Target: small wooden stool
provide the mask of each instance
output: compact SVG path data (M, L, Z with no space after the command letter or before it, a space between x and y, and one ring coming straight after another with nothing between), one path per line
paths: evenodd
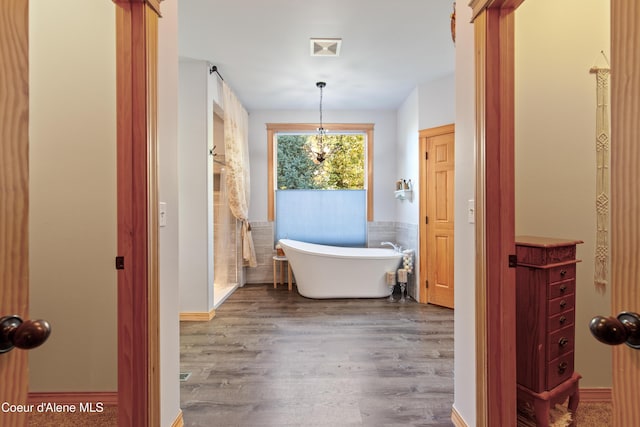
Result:
M284 284L284 263L288 264L287 265L287 276L288 290L291 291L292 289L292 271L290 265L286 256L273 256L273 282L274 288L277 288L278 283L277 278L277 270L279 265L280 273L280 283Z
M527 402L533 407L538 427L549 427L549 420L550 408L558 404L562 404L568 397L568 409L572 416L572 421L571 426L575 426L575 416L579 402L579 381L581 377L580 373L574 372L572 376L551 390L538 393L520 385L517 386L517 394L518 406L523 402Z

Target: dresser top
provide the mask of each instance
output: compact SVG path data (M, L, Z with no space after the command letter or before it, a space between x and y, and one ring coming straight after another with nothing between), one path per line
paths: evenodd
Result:
M515 236L515 244L521 246L525 246L549 248L574 245L584 243L582 240L567 239L559 238L555 238L535 236Z

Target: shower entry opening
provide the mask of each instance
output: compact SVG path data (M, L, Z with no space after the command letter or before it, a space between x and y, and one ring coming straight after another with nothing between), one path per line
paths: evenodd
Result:
M227 172L224 150L224 119L218 114L214 114L214 143L215 149L213 171L213 238L214 290L213 294L214 302L214 309L219 307L237 288L240 282L240 270L242 266L242 258L240 240L240 222L235 218L230 209L226 182Z

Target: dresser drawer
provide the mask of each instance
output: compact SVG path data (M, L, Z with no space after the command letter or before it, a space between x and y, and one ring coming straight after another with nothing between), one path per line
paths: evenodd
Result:
M547 329L550 334L558 329L574 324L575 314L575 310L572 309L549 317L547 324Z
M547 371L547 390L549 390L571 377L574 370L574 352L569 353L555 359L549 363Z
M576 278L576 263L566 265L555 267L549 269L549 282L551 283L564 280Z
M547 339L547 360L553 360L558 357L573 351L574 347L574 325L571 325L551 333L549 333Z
M574 308L575 302L575 294L568 294L570 295L563 296L549 300L548 303L548 315L549 317Z
M575 291L575 280L566 280L568 281L557 282L549 285L548 298L552 299L574 293Z

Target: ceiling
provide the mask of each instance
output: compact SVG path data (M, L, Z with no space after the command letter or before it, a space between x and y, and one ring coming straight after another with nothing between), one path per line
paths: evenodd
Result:
M265 109L318 109L319 92L315 82L325 81L323 108L330 110L369 109L397 109L417 85L454 72L454 45L451 38L450 22L453 0L325 0L320 2L307 0L180 0L179 5L179 56L206 60L215 66L249 111ZM310 39L314 38L343 38L339 57L310 56Z

